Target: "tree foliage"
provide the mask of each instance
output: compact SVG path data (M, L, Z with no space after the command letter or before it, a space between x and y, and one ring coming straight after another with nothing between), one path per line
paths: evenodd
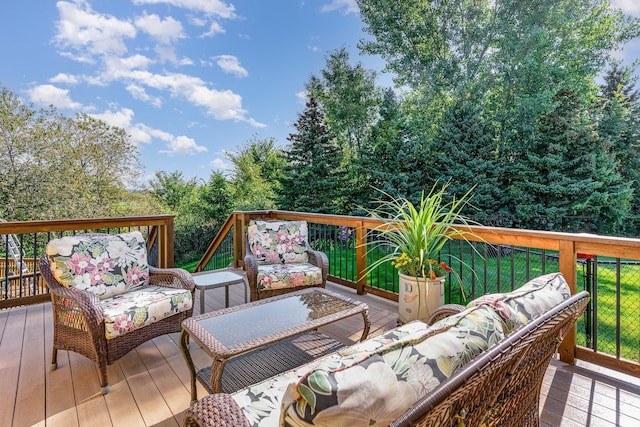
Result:
M280 174L285 161L283 151L276 147L274 138L262 139L254 137L236 151L230 151L226 153L234 167L231 174L230 181L232 191L236 200L236 208L243 210L275 209Z
M325 66L320 73L320 77L313 75L306 84L307 93L321 106L326 123L339 143L349 154L353 154L360 148L367 138L369 133L369 128L376 118L377 110L380 99L380 93L375 84L375 73L364 68L361 64L351 65L349 55L345 47L331 52L326 59Z
M0 214L4 219L19 220L74 218L91 218L127 214L132 211L138 212L139 208L125 202L128 194L141 170L136 147L130 143L127 135L124 131L84 114L79 114L72 118L61 115L53 108L35 110L31 105L27 105L7 89L2 88L0 95L0 187ZM154 204L148 200L144 205L153 210Z
M294 125L296 132L289 135L290 146L285 150L286 162L281 180L279 205L282 209L308 212L331 213L338 213L341 188L345 176L341 167L341 150L336 144L328 130L320 107L314 98L310 98L307 102L304 112L300 114L297 121Z

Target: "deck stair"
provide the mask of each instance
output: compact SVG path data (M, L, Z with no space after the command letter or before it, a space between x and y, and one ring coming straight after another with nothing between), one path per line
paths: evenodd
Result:
M22 275L25 275L31 273L26 263L23 262L25 256L24 252L21 247L20 243L16 236L11 234L1 236L4 241L7 252L10 254L14 261L16 266L21 270ZM0 219L1 222L6 222L4 219Z

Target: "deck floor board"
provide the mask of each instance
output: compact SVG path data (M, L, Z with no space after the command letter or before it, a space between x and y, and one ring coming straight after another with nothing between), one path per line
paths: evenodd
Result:
M181 426L190 400L190 380L188 370L179 347L179 333L159 337L140 346L109 367L110 393L104 396L100 392L98 370L94 363L76 353L58 351L58 369L51 372L52 319L50 302L37 305L0 311L0 426L121 426ZM609 371L580 362L576 367L553 360L544 378L541 399L541 423L542 427L557 426L640 426L640 379ZM371 325L370 338L396 326L397 304L372 295L358 296L354 290L330 283L327 288L366 301L369 306ZM357 341L362 334L363 322L360 314L319 329L325 333L347 344ZM206 291L205 310L224 308L224 289ZM194 342L189 346L196 366L205 366L211 360ZM230 286L230 306L244 301L242 286ZM196 295L195 313L199 314L199 291ZM198 397L204 396L205 389L198 383Z

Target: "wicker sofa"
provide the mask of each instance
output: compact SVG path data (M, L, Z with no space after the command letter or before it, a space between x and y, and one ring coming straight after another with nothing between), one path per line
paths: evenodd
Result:
M308 225L306 221L251 220L247 229L246 250L244 261L244 265L250 292L250 300L254 301L280 295L306 287L325 287L328 273L329 262L327 256L323 252L314 250L310 246L308 240Z
M57 350L68 350L81 354L95 362L99 369L102 393L106 394L109 390L107 367L142 343L161 335L181 331L181 322L192 315L195 284L192 277L187 271L175 268L167 269L154 268L148 265L146 244L139 230L115 235L103 234L81 234L54 239L47 244L46 252L39 261L39 270L47 284L51 295L54 324L52 360L52 369L57 369Z
M379 425L408 426L478 426L482 425L535 426L539 425L539 395L544 373L564 334L573 327L589 300L587 291L571 296L568 285L560 273L538 277L511 293L487 295L471 302L465 307L448 305L434 315L438 320L430 326L420 321L411 322L293 370L230 394L215 394L204 397L187 411L184 425L217 426L356 426Z

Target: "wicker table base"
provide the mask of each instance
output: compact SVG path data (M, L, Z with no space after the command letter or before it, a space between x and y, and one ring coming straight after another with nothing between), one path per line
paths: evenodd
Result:
M305 364L343 348L345 345L323 334L314 331L279 342L231 359L226 364L225 370L220 383L221 392L230 394L250 385L255 384L276 375ZM197 378L209 393L215 393L210 383L211 371L211 365L197 371Z

